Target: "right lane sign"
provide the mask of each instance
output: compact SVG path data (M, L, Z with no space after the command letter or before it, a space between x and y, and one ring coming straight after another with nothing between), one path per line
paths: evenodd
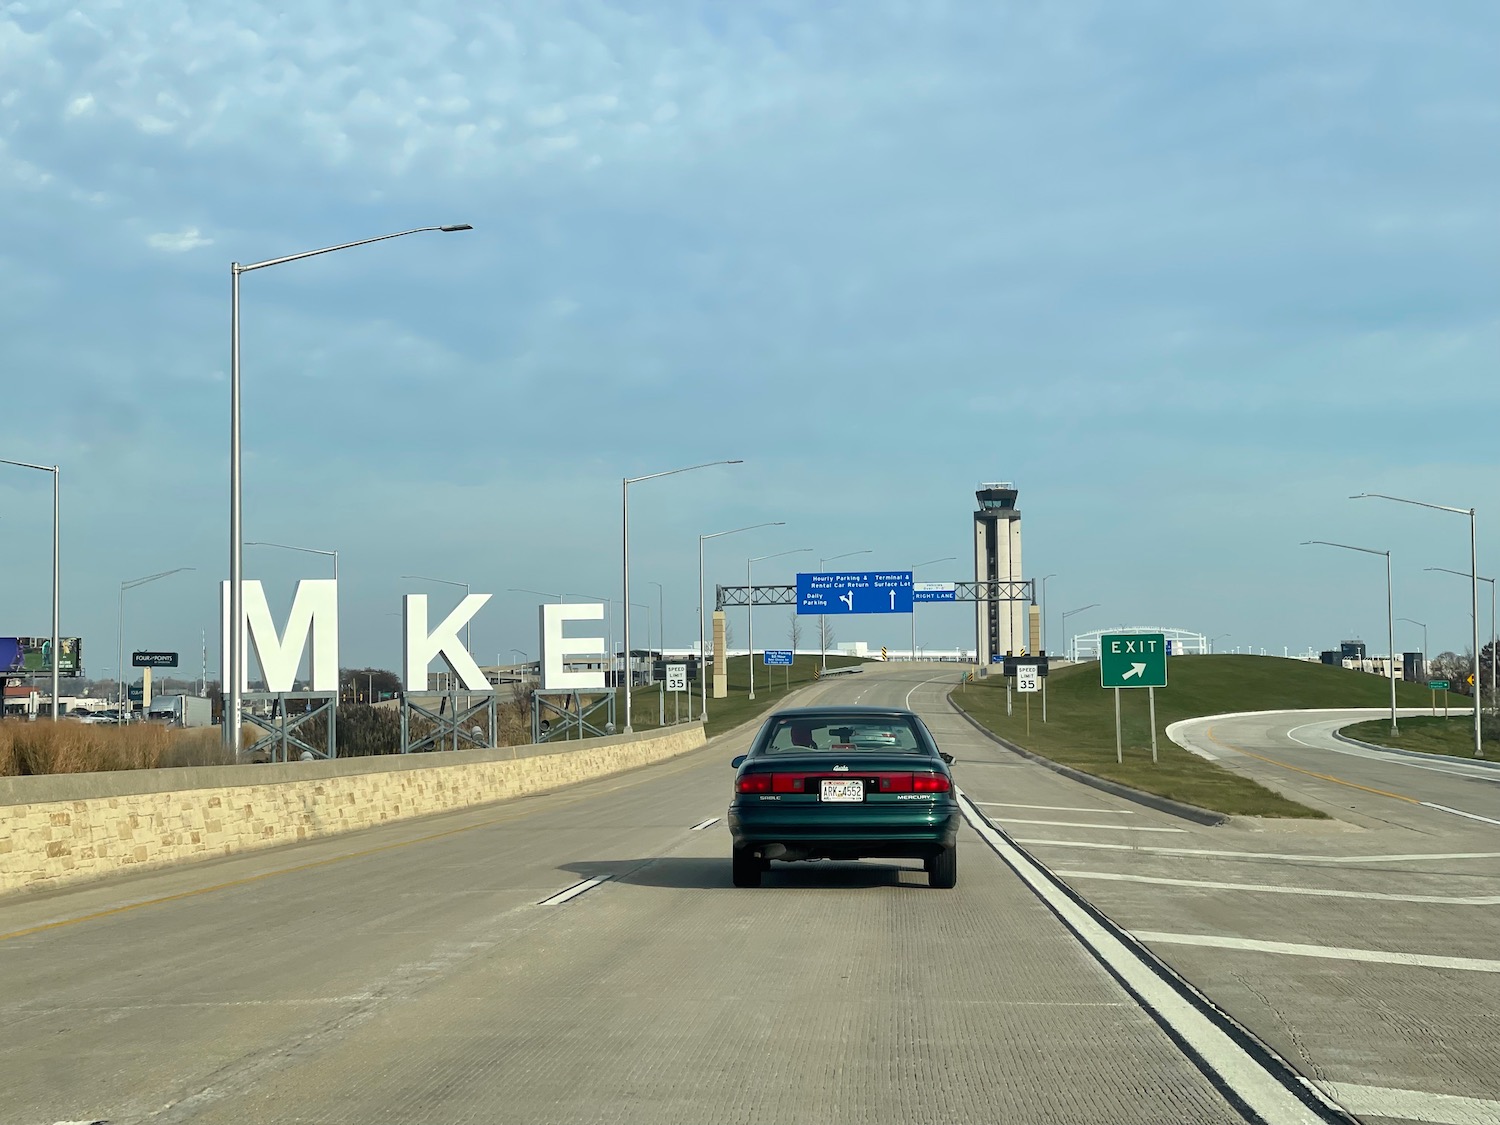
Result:
M1100 660L1101 686L1105 688L1136 688L1165 687L1167 683L1167 654L1164 634L1105 634L1100 637Z

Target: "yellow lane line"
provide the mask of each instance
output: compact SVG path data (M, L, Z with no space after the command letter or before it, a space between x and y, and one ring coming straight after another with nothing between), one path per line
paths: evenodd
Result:
M276 876L300 872L445 838L521 819L641 784L645 781L678 774L700 763L686 762L672 769L660 771L644 769L639 772L651 775L599 790L549 801L536 807L489 818L481 822L388 844L379 845L327 858L256 874L186 891L151 898L77 916L48 922L6 933L0 933L0 942L122 914L146 907L160 905L259 882ZM690 751L690 756L697 757L701 751ZM469 810L455 809L447 812L460 813ZM541 797L554 796L555 794L536 794ZM517 796L506 801L526 799ZM238 853L237 858L247 853Z
M1385 790L1362 785L1334 776L1310 770L1255 753L1237 745L1225 742L1214 735L1214 729L1211 725L1207 731L1208 737L1220 745L1245 755L1278 767L1365 792L1419 805L1424 804L1419 799Z

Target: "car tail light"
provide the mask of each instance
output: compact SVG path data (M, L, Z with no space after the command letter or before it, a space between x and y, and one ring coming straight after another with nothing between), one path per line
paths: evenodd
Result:
M913 774L881 774L876 777L878 791L882 793L905 793L913 791Z
M941 793L951 791L951 781L947 776L935 774L919 774L912 777L912 792Z
M806 791L806 775L798 774L773 774L772 779L772 791L776 793L801 793Z
M740 777L737 782L737 791L741 793L768 793L772 791L773 775L761 773L750 773Z

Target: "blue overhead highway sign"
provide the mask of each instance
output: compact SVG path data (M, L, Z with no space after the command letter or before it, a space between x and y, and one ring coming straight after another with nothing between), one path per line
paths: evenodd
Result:
M825 615L911 613L913 599L912 571L891 572L845 572L799 573L797 577L797 613Z

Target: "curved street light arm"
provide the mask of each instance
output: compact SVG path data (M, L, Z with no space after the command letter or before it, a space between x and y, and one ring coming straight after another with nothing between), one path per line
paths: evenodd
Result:
M451 224L416 228L412 229L279 257L245 265L235 264L234 268L237 272L242 273L334 252L366 245L418 233L431 232L442 232L446 233L473 230L472 224Z

